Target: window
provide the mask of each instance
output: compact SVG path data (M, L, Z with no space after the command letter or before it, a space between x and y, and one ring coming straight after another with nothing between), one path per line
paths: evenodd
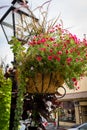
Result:
M62 121L69 121L67 122L71 121L69 122L75 122L75 112L74 103L69 101L70 102L64 102L62 103L62 107L60 109L59 116L59 120Z

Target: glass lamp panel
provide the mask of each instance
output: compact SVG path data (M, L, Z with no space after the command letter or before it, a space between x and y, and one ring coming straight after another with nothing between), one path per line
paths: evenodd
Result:
M8 40L10 40L13 35L13 27L12 16L12 12L10 12L7 16L2 22L2 25L7 36Z
M32 29L31 25L32 21L32 18L23 14L18 14L20 13L15 12L15 23L16 27L15 25L16 29L16 36L18 39L27 41L29 37L31 34Z

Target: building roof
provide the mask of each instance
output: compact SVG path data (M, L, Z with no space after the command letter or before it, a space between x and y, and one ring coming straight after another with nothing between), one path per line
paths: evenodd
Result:
M69 101L68 100L81 99L86 99L87 97L87 91L83 92L70 93L67 94L62 98L59 100L64 101L64 100L67 101L65 100Z

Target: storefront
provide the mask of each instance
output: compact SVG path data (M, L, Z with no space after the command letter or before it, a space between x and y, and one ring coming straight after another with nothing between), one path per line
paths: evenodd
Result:
M72 101L68 101L66 102L62 102L62 107L60 107L60 113L59 120L61 121L74 122L75 122L75 110L74 103Z
M62 104L61 102L61 107L59 109L59 116L58 114L59 118L59 124L62 125L71 126L75 124L80 124L84 122L87 122L87 92L78 92L80 93L76 93L66 94L65 97L64 96L61 100Z

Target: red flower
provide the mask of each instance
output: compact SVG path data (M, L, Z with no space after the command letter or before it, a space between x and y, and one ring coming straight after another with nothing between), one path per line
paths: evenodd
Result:
M32 41L28 43L29 45L34 46L36 43L36 41Z
M76 58L76 62L80 61L78 60L80 59Z
M50 29L49 32L50 33L52 33L56 31L54 29Z
M83 60L83 58L80 58L81 63Z
M76 86L77 86L77 81L73 84Z
M78 88L79 89L80 89L79 85Z
M49 44L44 44L44 46L49 47Z
M72 78L72 81L75 82L77 81L76 78Z
M76 35L74 35L70 34L70 38L72 38L74 40L76 44L80 43L80 40L78 39Z
M60 61L60 57L57 57L56 60L59 61Z
M54 59L57 59L55 60L60 61L60 57L59 57L55 55L54 54Z
M42 43L46 42L46 40L47 39L43 38L41 40Z
M76 90L80 89L79 85L76 89Z
M66 50L66 54L68 54L68 50Z
M50 40L50 41L54 41L56 39L51 37Z
M85 46L87 46L87 40L85 43Z
M40 56L38 56L36 57L37 61L41 61L42 59L42 57Z
M50 52L53 52L52 48L51 50L50 48Z
M38 45L42 43L41 42L39 39L37 42Z
M47 49L45 48L39 48L39 50L44 51Z
M62 53L62 51L58 51L57 54L61 55Z
M58 46L58 44L56 43L54 43L53 46L54 47Z
M70 63L72 61L72 57L71 59L70 57L66 59L67 63Z
M52 56L48 56L48 60L52 60L54 58Z

